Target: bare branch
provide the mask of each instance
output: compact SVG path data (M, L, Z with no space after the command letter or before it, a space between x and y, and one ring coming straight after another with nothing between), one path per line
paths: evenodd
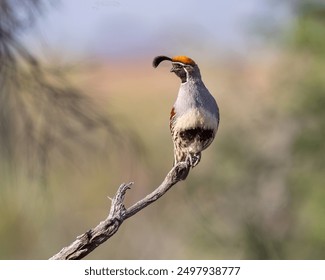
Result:
M185 162L181 162L171 169L162 183L150 194L127 209L124 207L124 199L127 191L133 183L123 184L119 187L116 194L113 199L108 217L94 228L77 237L75 241L68 246L64 248L57 254L50 258L51 260L76 259L82 259L96 248L115 234L123 222L163 196L171 187L180 181L186 179L190 169L190 165Z

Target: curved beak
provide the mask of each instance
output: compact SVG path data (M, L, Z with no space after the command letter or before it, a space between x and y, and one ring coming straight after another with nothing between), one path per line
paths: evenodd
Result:
M172 59L166 56L159 56L155 57L152 64L155 69L161 62L166 60L171 61L172 61Z

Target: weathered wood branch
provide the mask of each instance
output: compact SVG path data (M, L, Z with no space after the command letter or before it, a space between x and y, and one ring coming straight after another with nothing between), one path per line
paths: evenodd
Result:
M170 188L181 180L185 180L190 170L190 165L185 162L181 162L171 169L160 186L159 186L151 193L147 195L147 196L130 207L126 209L124 205L124 199L127 191L133 183L123 184L119 187L116 194L112 200L110 211L108 216L104 221L100 222L97 226L78 236L76 240L68 246L63 248L60 252L50 258L51 260L76 259L82 259L100 245L106 241L116 233L123 222L163 196Z

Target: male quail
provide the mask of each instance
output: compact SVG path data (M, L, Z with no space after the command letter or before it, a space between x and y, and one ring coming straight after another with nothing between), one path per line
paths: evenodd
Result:
M218 106L214 98L205 86L201 78L200 70L195 62L187 56L177 56L170 58L166 56L156 56L153 61L153 66L156 68L162 61L167 60L172 62L172 67L170 71L175 73L181 80L181 84L176 101L170 113L170 129L174 145L174 166L178 163L184 161L188 161L192 168L200 162L201 156L201 151L205 150L213 141L219 125L219 111Z

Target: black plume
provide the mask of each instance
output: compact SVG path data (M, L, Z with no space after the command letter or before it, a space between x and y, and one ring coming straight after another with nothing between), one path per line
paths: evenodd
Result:
M152 63L154 68L156 68L162 61L167 60L172 61L172 59L166 56L158 56L154 58L153 63Z

